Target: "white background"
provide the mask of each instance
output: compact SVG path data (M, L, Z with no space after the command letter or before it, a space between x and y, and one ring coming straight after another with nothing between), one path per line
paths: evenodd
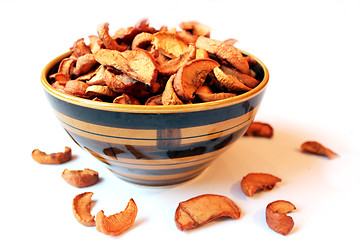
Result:
M336 239L359 239L359 217L360 155L359 148L360 124L359 111L360 1L350 0L256 1L135 1L12 1L0 1L1 135L0 186L0 239L105 239L110 238L133 239L140 237L151 239L278 239L283 237L268 228L265 221L265 207L269 202L280 199L290 200L298 209L291 214L295 222L295 226L286 239ZM68 50L76 39L95 34L97 25L103 22L110 22L110 32L133 25L142 18L148 18L151 26L158 27L165 25L176 28L181 21L196 20L212 27L212 37L219 40L234 38L238 40L236 46L255 55L265 63L270 73L270 82L256 120L270 123L276 132L272 139L244 138L239 140L198 177L188 182L170 187L147 187L127 183L114 176L91 156L76 146L65 132L55 117L45 97L40 81L40 72L49 61ZM177 230L173 219L176 208L179 202L204 193L212 193L225 195L234 200L243 211L240 220L224 218L187 232ZM92 213L96 214L102 208L107 215L122 211L130 198L134 198L139 210L135 223L131 229L117 237L108 237L89 227L84 227L75 220L71 208L72 199L78 194L85 191L92 191L94 203ZM272 191L262 192L249 199L242 193L239 184L241 178L249 172L268 172L283 179ZM60 176L64 168L73 169L91 168L99 172L101 180L97 185L83 189L78 189L67 184ZM63 151L65 146L72 147L74 155L73 161L57 166L40 165L31 159L31 151L36 148L49 153ZM332 160L299 152L299 145L306 140L316 140L338 153L340 157Z

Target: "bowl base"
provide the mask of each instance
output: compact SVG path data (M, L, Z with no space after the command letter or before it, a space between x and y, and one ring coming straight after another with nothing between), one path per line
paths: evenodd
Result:
M200 175L206 168L199 171L195 173L179 178L174 179L158 180L149 180L139 179L129 178L118 173L115 170L108 168L113 174L119 178L128 182L140 185L151 186L166 186L178 184L188 181Z

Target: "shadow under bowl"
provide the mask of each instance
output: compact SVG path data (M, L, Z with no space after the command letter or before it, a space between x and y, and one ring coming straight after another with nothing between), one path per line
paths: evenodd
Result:
M188 180L198 175L205 169L236 140L243 135L254 118L258 110L269 79L268 70L260 60L242 50L244 55L253 57L257 63L250 68L255 72L260 84L250 91L235 97L218 101L183 105L165 106L126 105L94 101L69 95L52 87L49 81L49 75L56 72L60 61L69 56L70 52L60 55L45 66L41 75L41 81L50 104L65 130L78 145L103 163L120 178L138 184L157 186L175 184Z

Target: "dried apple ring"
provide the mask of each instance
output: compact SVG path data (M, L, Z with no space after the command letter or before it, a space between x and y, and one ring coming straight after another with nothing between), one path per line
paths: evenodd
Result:
M172 33L168 31L169 32L159 32L153 35L154 37L153 44L155 48L159 50L159 52L170 58L173 58L178 57L182 54L188 50L188 44L181 38L175 33Z
M163 105L162 100L162 94L158 94L158 95L153 96L149 98L148 99L145 103L145 105Z
M65 147L65 151L63 152L54 153L50 154L46 154L46 153L41 151L38 149L33 150L32 153L32 158L37 162L41 164L61 164L67 162L71 160L71 148L67 147Z
M235 69L222 65L220 68L225 74L231 75L247 86L251 88L252 88L256 87L259 83L259 81L253 77L247 74L244 74Z
M241 214L240 208L230 199L226 197L221 195L211 194L204 194L179 203L179 205L176 210L175 216L175 220L177 228L182 231L188 229L194 228L205 224L215 219L220 217L227 216L235 219L239 219Z
M77 58L81 56L86 54L91 53L90 47L85 44L84 39L85 38L81 38L74 42L73 48L72 46L73 53Z
M244 136L251 136L260 137L271 138L273 135L273 129L271 125L266 123L259 122L255 122L255 121L251 123Z
M83 169L85 170L71 170L65 169L62 174L62 178L68 183L73 186L80 188L91 186L98 182L99 179L98 172L95 171L87 168Z
M192 101L195 97L195 93L198 88L204 83L206 77L209 73L211 71L215 68L219 66L219 63L211 59L196 59L189 62L179 69L179 70L176 74L173 85L176 92L178 96L183 102L187 102Z
M181 22L180 24L180 28L184 29L182 30L188 31L194 35L197 36L201 36L210 37L210 27L195 21L189 21L187 22Z
M209 38L203 36L199 36L196 42L196 47L205 49L208 53L214 54L220 58L225 60L241 72L241 73L248 74L249 70L249 66L248 61L244 57L239 49L236 48L221 41Z
M176 93L173 86L173 82L175 77L175 74L169 78L169 79L166 84L164 91L162 95L162 104L165 105L180 105L184 103L179 99L179 98Z
M104 215L104 211L102 210L99 211L96 216L96 229L100 232L106 235L114 235L112 236L118 235L129 229L133 224L135 221L137 214L137 210L138 212L137 206L133 199L130 199L124 211L108 216L108 217Z
M76 62L75 69L74 67L73 74L76 76L78 76L86 73L90 71L97 63L92 53L88 53L79 57Z
M118 94L110 89L108 86L94 85L87 87L86 91L85 93L92 97L110 97L114 98L114 97L118 96Z
M253 88L250 88L231 75L225 74L219 67L215 67L213 71L216 78L227 90L228 88L228 91L236 93L249 91Z
M195 59L196 55L196 49L194 45L189 45L188 50L182 54L177 57L170 60L164 61L160 64L157 68L159 72L160 73L164 75L169 76L176 73L180 68L190 61Z
M117 97L113 100L113 103L121 104L136 105L140 105L140 102L134 97L125 93L123 93L123 94Z
M85 192L80 194L79 194L73 199L72 210L73 208L73 213L78 222L85 226L95 226L95 216L90 214L91 208L91 198L93 194L92 192Z
M64 91L69 94L78 97L87 98L89 97L87 93L86 95L86 92L88 85L84 82L76 80L71 80L67 82L65 86Z
M101 64L105 66L111 66L121 71L133 79L144 83L152 87L156 83L157 75L157 71L155 61L151 54L145 50L138 48L122 52L114 50L102 49L98 51L94 54L96 60Z
M131 47L132 49L139 48L144 48L151 44L153 40L154 39L153 34L147 32L143 32L138 34L134 37Z
M265 173L250 173L243 177L243 178L241 182L241 186L243 193L249 197L251 197L257 192L265 189L270 190L274 187L276 183L281 182L281 179L273 175Z
M287 235L292 229L294 225L294 221L293 221L292 217L286 215L286 214L295 210L296 208L291 202L283 200L278 200L268 204L266 208L266 221L269 227L270 228L276 232L281 234L283 235Z
M116 41L116 40L111 37L109 33L109 23L101 23L103 24L99 24L97 28L97 32L100 38L105 46L105 48L113 50L121 51L125 51L126 50L128 46L125 44L119 45Z
M308 142L304 142L301 146L302 151L314 154L319 155L325 156L331 159L338 157L339 155L331 150L332 149L327 148L318 142L314 141L306 141Z
M219 93L213 93L210 87L206 85L202 85L204 86L200 86L196 92L196 95L201 101L206 102L215 101L225 99L236 96L236 94L234 93L227 93L223 92Z

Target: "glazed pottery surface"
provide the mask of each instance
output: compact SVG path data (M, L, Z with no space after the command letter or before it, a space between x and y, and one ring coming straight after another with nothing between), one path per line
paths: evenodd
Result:
M147 185L167 185L186 181L198 175L206 168L235 141L243 135L258 111L269 77L268 71L263 63L255 57L247 53L242 53L252 56L258 63L250 68L255 71L260 84L251 91L232 98L212 102L170 106L148 106L116 104L89 100L72 96L53 88L48 81L48 76L57 71L59 62L71 53L66 53L56 58L47 65L42 72L41 79L47 97L57 117L66 131L76 143L106 165L113 172L121 178L131 182Z

